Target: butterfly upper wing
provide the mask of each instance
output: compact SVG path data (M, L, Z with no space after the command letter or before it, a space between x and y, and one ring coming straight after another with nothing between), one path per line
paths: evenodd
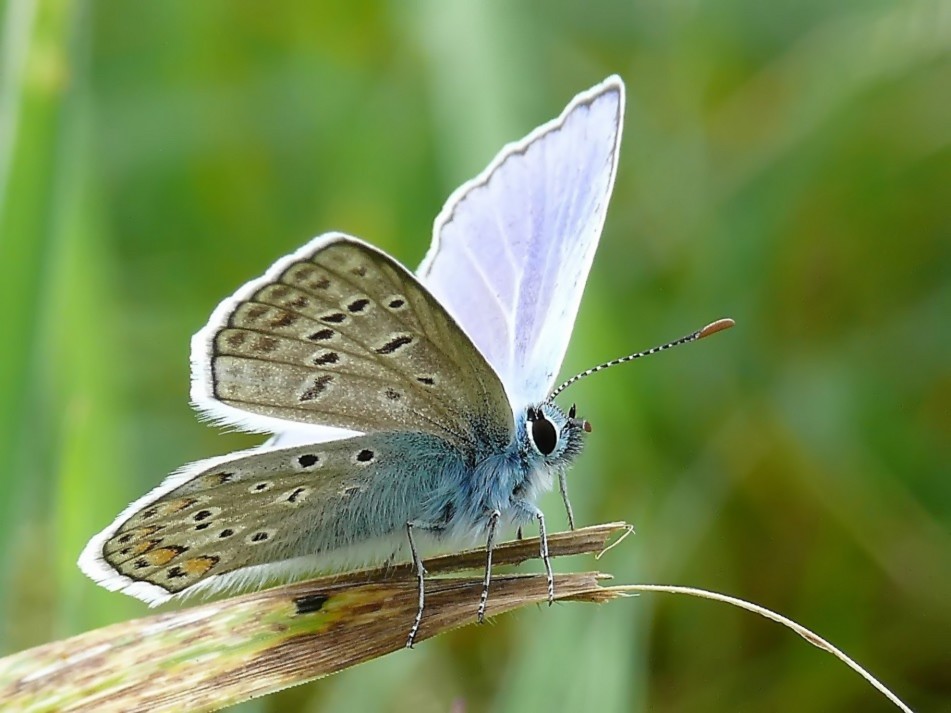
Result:
M241 585L292 572L345 564L350 557L371 556L365 545L376 542L384 547L383 557L406 539L392 539L393 533L402 533L409 519L438 523L443 516L438 495L451 478L464 472L461 454L437 436L423 433L384 433L363 435L337 441L275 450L255 450L203 461L184 468L130 507L89 543L80 558L79 565L91 578L111 589L120 590L156 605L183 591L215 582Z
M624 105L624 86L619 77L613 76L575 98L558 118L541 126L522 140L506 146L483 173L456 190L434 223L434 243L418 271L421 280L457 320L498 373L514 406L543 401L550 391L565 353L602 227L616 172Z
M264 276L247 284L215 310L208 325L194 337L192 397L198 407L221 422L259 431L292 431L281 443L329 440L358 432L417 431L436 434L471 456L476 448L498 449L510 442L514 426L510 407L500 379L458 325L410 272L384 253L347 235L330 234L317 238L297 252L277 262Z

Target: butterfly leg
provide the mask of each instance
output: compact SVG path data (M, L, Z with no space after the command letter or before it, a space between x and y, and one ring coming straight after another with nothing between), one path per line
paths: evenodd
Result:
M483 624L491 577L492 556L494 548L496 533L499 520L502 515L498 509L492 511L489 516L487 541L486 546L486 564L483 588L480 599L477 616L477 621Z
M568 496L567 487L566 471L563 468L559 473L559 487L566 509L568 519L569 529L574 531L575 525L573 510Z
M545 567L547 579L548 599L549 606L553 605L554 597L554 579L549 556L547 536L544 517L541 511L537 511L536 517L539 527L540 551L540 555Z
M517 501L516 505L521 512L526 516L535 519L538 523L539 528L540 556L543 562L546 571L548 595L548 602L551 606L554 601L554 581L549 552L545 519L541 510L531 503L526 501Z
M425 589L424 578L426 571L418 552L412 533L414 528L418 523L410 522L406 522L406 532L410 547L413 563L416 571L418 586L418 607L416 615L407 638L406 647L412 648L420 625L423 613L425 601Z

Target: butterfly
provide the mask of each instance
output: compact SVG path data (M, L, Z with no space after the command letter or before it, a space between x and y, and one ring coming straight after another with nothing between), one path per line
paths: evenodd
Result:
M261 447L187 465L130 506L87 544L78 566L99 584L154 604L195 591L259 584L264 580L409 553L418 575L419 607L406 644L412 645L424 610L424 573L418 543L484 542L488 556L478 618L482 621L489 589L492 550L500 527L537 524L551 603L554 591L543 515L536 498L558 481L571 527L575 527L564 473L581 452L589 423L554 403L552 387L565 353L603 225L617 167L624 109L624 84L615 75L573 98L560 116L505 147L483 172L454 192L435 221L433 243L416 275L381 250L341 232L320 235L224 300L192 341L192 400L198 409L220 424L275 435Z

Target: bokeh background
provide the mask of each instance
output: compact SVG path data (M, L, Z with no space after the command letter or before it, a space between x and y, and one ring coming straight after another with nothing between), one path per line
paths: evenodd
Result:
M628 108L617 185L564 372L681 335L718 316L733 316L739 326L720 337L584 381L570 396L596 427L570 481L580 522L630 520L638 533L601 560L559 561L559 568L602 568L622 582L678 583L711 588L760 602L804 623L842 647L920 710L951 710L951 5L943 0L540 2L152 2L3 0L0 14L0 655L147 612L143 604L92 585L74 565L83 544L121 509L182 463L252 445L261 438L219 432L198 422L188 406L188 342L222 297L315 234L336 228L364 237L414 267L427 249L433 218L453 188L479 171L502 145L556 115L574 94L616 71L627 82ZM890 710L855 674L784 629L719 604L652 594L600 607L568 604L527 610L465 629L320 682L244 705L244 711L525 711ZM543 502L554 530L565 525L555 493Z

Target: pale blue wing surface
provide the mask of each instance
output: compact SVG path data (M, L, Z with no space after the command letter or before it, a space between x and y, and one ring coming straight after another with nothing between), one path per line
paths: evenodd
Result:
M624 104L624 86L619 77L613 76L575 98L558 118L541 126L520 141L506 146L484 172L461 187L451 196L435 223L433 244L418 272L421 280L464 329L501 378L514 409L547 397L565 354L585 284L602 229L616 171Z

